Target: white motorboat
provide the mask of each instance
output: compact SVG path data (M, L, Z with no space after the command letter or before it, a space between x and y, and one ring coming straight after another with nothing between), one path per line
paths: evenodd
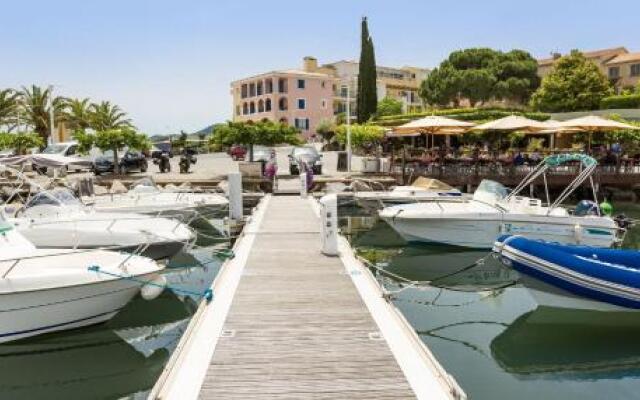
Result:
M134 255L102 250L70 250L38 249L26 239L7 221L0 219L0 343L16 340L49 332L71 329L107 321L111 318L134 297L147 282L161 279L158 275L162 267L150 259Z
M385 208L378 214L407 241L430 242L474 248L491 248L497 237L503 234L521 235L530 238L572 244L581 244L599 247L609 247L621 240L624 229L620 228L615 220L602 214L595 202L590 209L581 210L571 213L560 205L578 186L591 177L597 163L593 158L579 154L563 154L548 157L530 173L511 193L501 184L487 180L481 183L471 200L460 202L433 202L401 205ZM556 167L568 161L577 161L581 163L582 170L574 180L559 196L552 204L549 199L545 172L551 167ZM541 175L544 179L548 205L543 205L540 199L518 196L521 191Z
M207 216L228 205L228 201L224 196L214 193L199 193L184 191L178 188L174 190L162 190L149 179L144 179L137 183L126 193L101 195L83 199L86 203L91 204L97 212L129 212L150 214L167 213L171 214L180 213L196 213L201 216Z
M406 186L397 186L390 191L366 191L354 193L354 198L361 207L372 210L375 210L390 206L401 204L440 201L459 201L469 199L470 196L462 193L458 190L439 180L420 177L410 185Z
M195 233L185 224L176 219L129 213L99 213L81 203L67 188L58 188L39 192L26 201L23 207L8 205L3 208L3 213L8 221L15 225L16 229L38 248L60 248L87 249L103 248L132 252L156 259L169 258L195 240Z

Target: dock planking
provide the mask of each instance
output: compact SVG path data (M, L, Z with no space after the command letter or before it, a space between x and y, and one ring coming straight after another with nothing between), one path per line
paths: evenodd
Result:
M415 398L415 394L356 289L339 258L321 255L319 251L319 222L309 202L298 197L271 197L258 231L220 336L200 389L199 397L203 399L296 399L305 398L396 399Z

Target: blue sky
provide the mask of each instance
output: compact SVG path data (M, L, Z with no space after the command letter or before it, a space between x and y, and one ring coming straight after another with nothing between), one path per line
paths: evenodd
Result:
M138 127L150 134L174 133L181 129L191 131L227 119L231 113L230 80L274 69L298 67L304 55L314 55L321 63L342 59L357 59L359 50L359 24L361 16L369 17L378 63L391 66L410 65L434 67L454 49L482 46L503 49L522 48L541 58L553 51L567 51L573 48L596 49L622 45L633 51L640 51L637 29L640 15L640 1L620 0L611 3L588 0L542 0L534 1L480 0L418 1L350 0L313 2L295 1L211 0L207 1L129 0L94 1L88 0L26 1L0 0L1 19L0 30L2 60L0 64L0 87L17 87L34 83L41 85L54 84L61 95L114 101L128 112Z

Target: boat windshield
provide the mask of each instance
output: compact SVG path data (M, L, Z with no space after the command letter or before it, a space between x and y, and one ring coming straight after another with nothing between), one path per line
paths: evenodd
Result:
M66 145L58 144L54 144L47 146L42 152L42 154L57 154L61 153L65 151L67 147Z
M80 205L79 201L70 190L62 188L58 188L48 191L41 192L32 197L26 204L26 208L28 208L40 205L54 205L59 206L63 205L72 206Z
M497 182L490 180L485 179L481 181L480 185L479 185L474 194L474 199L486 202L493 202L504 199L508 195L509 191L505 186Z
M151 192L155 192L160 191L155 183L151 178L143 178L133 183L129 191L138 192L145 192L143 193Z

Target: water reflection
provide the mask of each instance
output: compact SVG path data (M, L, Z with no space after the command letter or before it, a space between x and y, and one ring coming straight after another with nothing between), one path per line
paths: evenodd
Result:
M353 218L344 207L341 216L341 229L361 256L376 266L373 270L395 304L448 371L455 377L470 397L476 399L517 398L521 399L558 398L568 399L635 398L640 380L640 313L585 300L559 290L534 282L504 266L486 252L437 245L407 244L387 225L373 216L364 216L360 209ZM640 248L640 227L629 231L624 247ZM622 206L617 209L634 218L640 217L640 208L636 206Z
M505 371L517 374L570 374L573 379L594 379L598 376L605 378L618 378L624 376L637 376L640 372L640 320L636 312L620 313L613 313L584 310L576 310L541 306L530 312L521 315L491 341L491 353L494 358Z
M196 293L201 293L210 286L223 261L218 255L219 250L229 248L229 239L204 224L197 233L205 233L197 238L206 247L198 247L179 253L169 261L163 273L171 286L190 291L193 295L166 290L157 299L147 301L137 296L111 320L103 324L80 329L54 333L0 345L0 399L84 399L88 398L117 399L130 396L144 398L146 391L152 387L175 348L202 298ZM219 220L213 226L222 226Z
M2 370L0 377L0 393L2 398L21 399L46 399L117 398L143 390L152 386L185 328L191 313L176 296L169 292L150 302L137 298L108 323L87 328L41 336L32 339L7 343L0 346L0 363Z

